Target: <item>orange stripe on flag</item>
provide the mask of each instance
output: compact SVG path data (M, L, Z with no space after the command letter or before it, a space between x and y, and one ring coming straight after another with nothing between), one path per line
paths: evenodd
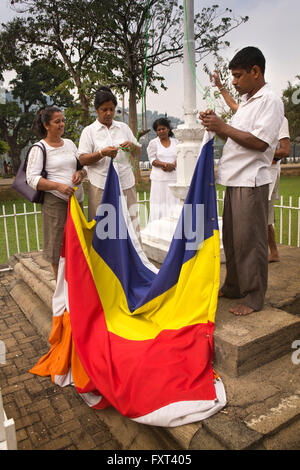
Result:
M51 345L49 352L40 359L30 372L41 376L46 376L50 375L53 382L55 382L55 376L64 376L69 372L70 366L72 371L72 376L75 386L80 389L85 391L89 384L90 380L84 369L78 356L76 350L72 336L70 317L69 313L65 310L64 314L57 317L53 316L52 329L49 338L49 342Z

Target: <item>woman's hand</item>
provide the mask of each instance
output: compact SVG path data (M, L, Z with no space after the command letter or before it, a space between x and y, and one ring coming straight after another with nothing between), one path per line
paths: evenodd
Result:
M161 161L157 159L152 162L152 166L159 168L166 172L171 172L175 170L176 168L176 161L172 162L174 163L169 163Z
M176 164L172 163L164 163L164 166L162 167L163 171L167 172L171 172L175 170L176 168Z
M60 193L68 196L72 196L74 192L74 188L68 185L61 183L57 183L57 188L56 188Z
M76 185L80 184L82 181L85 175L85 170L79 170L75 172L72 177L72 183Z

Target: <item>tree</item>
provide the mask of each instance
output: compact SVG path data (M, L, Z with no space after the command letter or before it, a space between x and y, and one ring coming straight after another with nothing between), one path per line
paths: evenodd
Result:
M299 140L300 136L300 75L297 75L296 78L299 82L295 84L291 84L289 81L287 88L283 92L282 98L284 105L285 111L285 115L289 122L289 129L290 133L291 141L295 141L298 137Z
M9 154L14 174L20 165L20 157L22 149L26 147L33 139L36 139L32 127L34 119L38 109L51 103L51 101L44 91L48 91L57 104L62 105L71 105L73 97L64 90L63 92L57 88L61 80L66 75L64 69L61 70L53 63L36 60L29 65L19 64L16 68L18 69L17 76L10 83L12 86L11 94L13 99L8 101L4 104L0 104L0 138L4 140L9 146Z
M0 136L9 146L9 155L13 171L14 174L19 167L21 150L28 145L32 137L32 123L34 116L34 112L22 112L21 106L16 101L12 101L5 104L0 104Z
M76 93L80 101L82 116L82 124L86 125L89 119L90 95L105 78L110 82L113 78L110 69L106 67L105 61L99 46L99 25L105 17L104 12L105 6L108 0L99 2L95 0L44 0L11 0L10 2L13 7L17 8L19 12L26 12L26 17L16 18L3 26L0 43L5 45L7 36L11 39L12 48L18 52L17 60L10 60L9 54L2 68L15 69L16 63L32 60L38 58L57 62L64 67L68 75L62 86L67 89ZM97 10L100 18L95 17L95 4L99 4ZM5 59L7 55L4 47L1 55ZM101 66L101 75L98 71Z
M15 38L14 46L24 54L29 49L31 59L36 56L54 59L58 57L64 64L69 75L69 86L74 87L80 101L83 115L82 122L84 126L89 121L89 108L94 91L102 84L109 84L121 95L128 91L129 95L129 124L134 134L137 135L137 103L145 94L147 89L158 93L158 86L165 88L164 77L157 72L157 65L169 65L183 57L183 8L177 0L72 0L10 0L11 5L26 8L26 18L16 19L4 26L3 37L9 33ZM195 35L197 60L201 60L209 54L229 45L224 38L230 31L246 21L248 17L235 18L230 9L220 10L218 5L212 5L195 15Z
M4 141L0 140L0 157L7 153L9 151L9 147L7 143Z
M158 64L168 66L183 58L184 15L183 8L177 0L149 0L144 2L128 0L117 0L109 3L107 18L101 33L101 43L102 51L109 55L114 55L114 72L117 77L116 86L120 89L129 91L129 124L135 135L137 130L137 109L136 104L147 88L158 93L158 84L165 89L164 77L158 74L157 69ZM236 18L232 15L232 10L226 9L220 12L218 4L208 8L203 8L201 12L195 15L195 49L198 62L212 52L216 53L221 48L230 44L223 39L230 31L248 20L248 17Z

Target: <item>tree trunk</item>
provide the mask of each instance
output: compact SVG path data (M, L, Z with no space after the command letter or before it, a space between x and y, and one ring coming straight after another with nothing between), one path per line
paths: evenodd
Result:
M121 116L122 122L125 122L125 102L124 93L122 93L122 109Z
M9 139L8 142L10 148L8 153L10 162L12 167L12 172L14 176L17 172L21 162L20 153L21 155L21 150L20 146L15 143L12 139Z
M87 98L84 94L80 94L80 99L82 110L82 114L83 126L86 127L89 123L89 118L90 114L89 109L89 102Z

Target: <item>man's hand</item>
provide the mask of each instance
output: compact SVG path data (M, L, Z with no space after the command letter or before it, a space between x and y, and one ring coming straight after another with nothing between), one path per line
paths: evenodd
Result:
M220 77L219 72L215 70L211 78L211 79L215 84L215 86L219 88L219 89L223 87L223 85L220 79Z
M223 135L225 131L226 125L222 119L217 116L213 110L208 110L205 112L201 112L199 113L199 117L207 131L216 132L214 133L219 134Z
M207 131L215 132L221 139L226 140L228 137L235 141L239 145L248 149L255 150L261 152L265 152L268 147L268 143L265 142L255 136L249 132L239 130L227 124L212 111L212 110L208 110L205 112L200 112L199 117Z
M129 152L133 152L135 150L135 146L133 142L127 141L121 144L120 145L120 149L126 152L126 151Z
M103 156L107 156L113 159L114 158L116 157L118 150L118 148L113 146L109 146L105 148L101 150L101 152Z

